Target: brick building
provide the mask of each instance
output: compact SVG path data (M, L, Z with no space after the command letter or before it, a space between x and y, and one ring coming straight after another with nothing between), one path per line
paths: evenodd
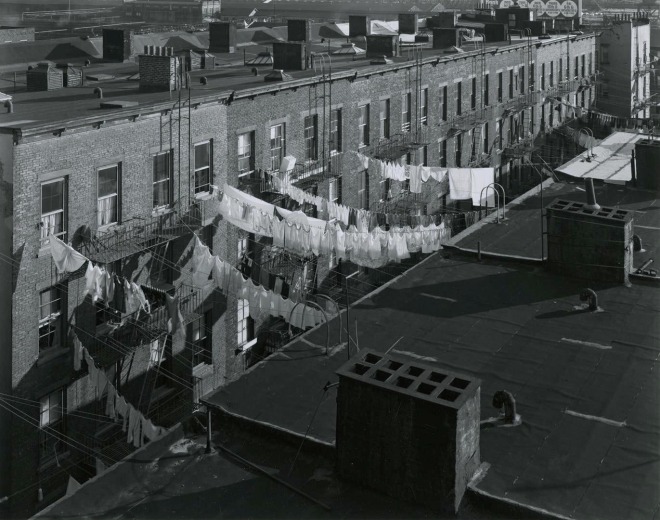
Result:
M411 194L405 182L384 182L371 169L365 170L352 152L437 166L492 166L508 194L517 191L536 137L570 117L566 104L588 107L593 100L594 35L569 36L496 42L453 55L427 45L384 64L372 64L370 59L333 58L332 69L287 70L284 81L268 82L239 63L216 72L191 71L187 80L178 59L167 50L140 56L140 84L121 79L87 84L72 94L65 89L17 93L0 129L0 252L5 268L0 271L0 328L9 340L2 345L2 430L3 460L2 491L14 514L29 514L64 494L69 476L83 481L130 451L120 424L104 417L105 399L98 396L84 365L80 372L73 369L73 337L77 337L127 400L161 427L171 425L192 412L198 396L239 377L251 365L290 337L283 319L251 318L245 300L215 291L213 285L195 286L191 276L191 253L195 234L217 255L267 286L280 276L289 287L336 297L344 276L358 271L358 283L378 283L388 269L372 270L337 262L335 258L299 258L273 247L271 240L238 230L220 217L214 186L228 184L265 199L297 209L271 188L267 171L277 171L285 155L299 159L291 178L306 190L353 207L416 215L473 210L471 203L450 201L446 184L427 194ZM50 231L112 274L117 283L131 281L139 284L150 303L150 312L127 313L116 305L86 297L84 270L62 275L56 271L46 240ZM172 334L169 329L165 295L178 296L185 334ZM315 208L300 208L314 216Z

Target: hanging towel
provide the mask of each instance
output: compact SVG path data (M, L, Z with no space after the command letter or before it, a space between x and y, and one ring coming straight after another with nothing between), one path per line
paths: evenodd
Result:
M49 235L49 241L51 254L57 268L60 273L68 272L69 273L76 271L87 261L87 258L53 235Z
M468 168L449 168L448 172L450 192L449 194L451 199L456 200L472 199L472 186L470 173Z
M494 197L492 188L487 190L485 189L495 182L494 173L494 168L473 168L471 171L471 197L474 205L478 205L485 204L487 199L487 195L491 197L491 202ZM482 194L483 196L483 202L482 199Z

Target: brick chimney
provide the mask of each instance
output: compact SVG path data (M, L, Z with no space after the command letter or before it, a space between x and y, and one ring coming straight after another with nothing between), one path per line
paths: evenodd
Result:
M401 357L383 354L372 350L363 350L338 370L337 421L336 447L338 472L342 478L377 490L393 497L429 506L436 511L456 513L468 484L480 464L480 382L472 378Z
M139 56L140 91L163 91L176 90L180 88L182 83L180 74L181 70L179 57L174 56L173 47L144 46L144 53Z
M554 272L588 280L628 283L628 275L632 269L633 251L632 242L633 212L599 205L596 200L593 185L593 179L585 179L585 188L587 195L587 203L557 199L546 209L548 250L547 267Z

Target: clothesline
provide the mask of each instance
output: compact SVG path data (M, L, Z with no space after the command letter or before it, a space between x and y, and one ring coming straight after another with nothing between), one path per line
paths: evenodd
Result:
M158 438L165 433L165 429L155 425L121 395L113 384L108 378L105 371L96 367L94 360L74 333L74 370L80 371L83 358L88 368L90 382L96 390L99 400L107 393L105 415L116 421L122 418L122 431L127 434L127 442L137 448L143 446L145 439L152 441ZM159 347L158 362L162 356L162 347Z
M449 232L442 223L438 226L395 227L387 231L377 227L370 231L359 231L356 226L351 226L344 230L339 222L330 222L309 217L300 211L292 212L274 206L230 186L225 186L224 195L220 205L220 212L229 222L246 231L273 238L274 245L304 256L334 253L338 259L350 261L358 265L369 267L380 267L392 261L399 262L410 257L410 253L420 251L427 253L439 250L441 242Z
M211 255L208 247L201 243L200 239L196 237L192 260L193 279L197 285L202 286L208 284L210 275L216 287L225 294L235 294L237 298L247 300L249 304L249 312L251 317L255 319L266 313L274 317L281 317L295 327L303 329L315 326L324 321L323 313L317 309L306 304L294 301L253 282L250 278L245 279L240 271L229 263L222 260L217 256Z

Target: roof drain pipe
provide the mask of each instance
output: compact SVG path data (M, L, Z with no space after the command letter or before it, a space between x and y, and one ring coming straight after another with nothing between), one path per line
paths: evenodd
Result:
M7 113L13 113L14 109L13 108L13 102L10 100L6 100L4 104L4 107L7 108Z
M96 87L93 92L99 99L103 99L103 91L100 87Z
M513 396L509 391L501 390L495 393L493 397L492 403L495 408L500 409L504 408L504 422L509 425L514 426L522 423L520 415L516 413L516 404Z
M580 301L588 301L588 309L591 311L598 311L599 309L598 303L598 299L597 295L594 290L589 288L585 288L580 293Z

